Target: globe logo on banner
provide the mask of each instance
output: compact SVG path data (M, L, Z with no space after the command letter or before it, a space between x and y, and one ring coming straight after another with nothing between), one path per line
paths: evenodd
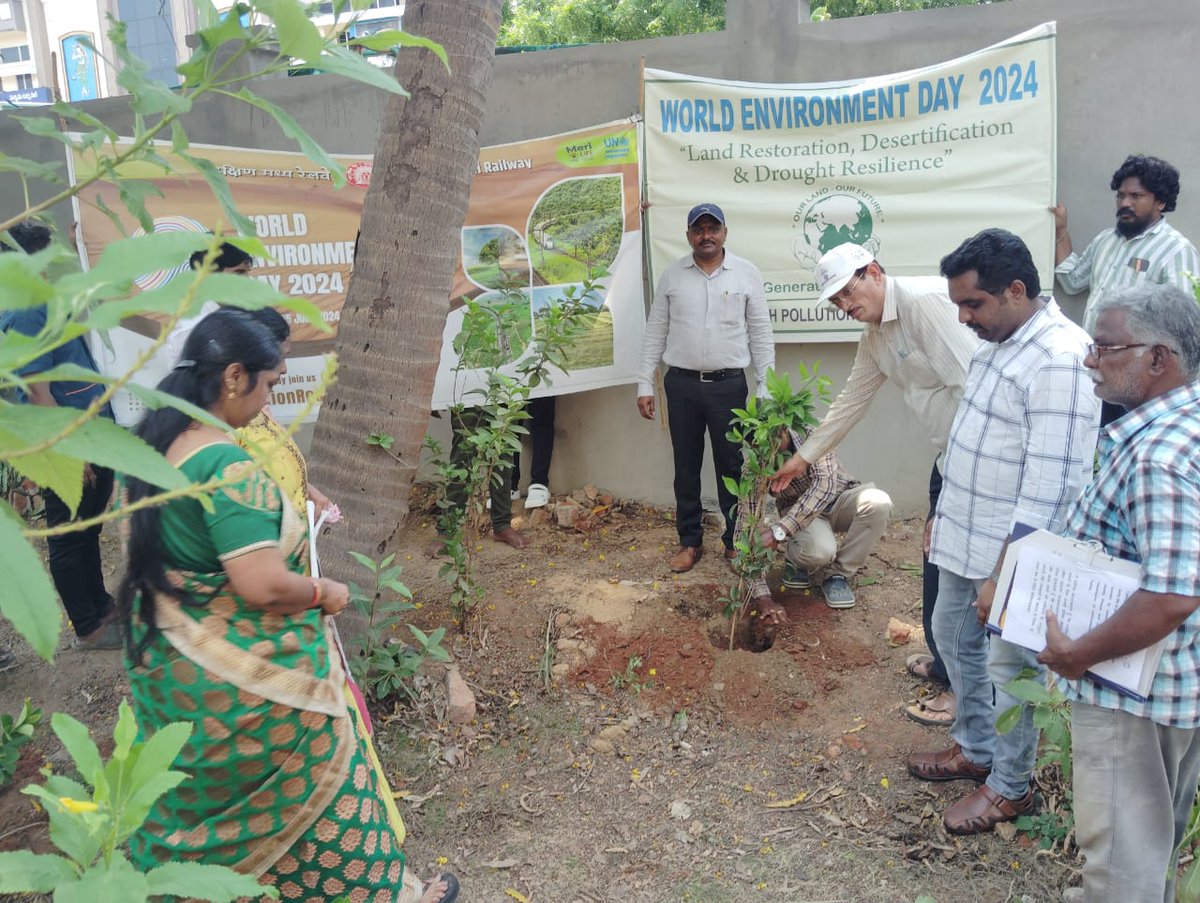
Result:
M818 189L798 207L793 217L793 227L798 231L792 241L792 253L795 259L810 270L814 270L821 256L838 245L849 242L865 247L872 255L877 255L880 242L875 233L877 225L882 222L882 207L871 193L854 186L839 185L832 189L828 188Z

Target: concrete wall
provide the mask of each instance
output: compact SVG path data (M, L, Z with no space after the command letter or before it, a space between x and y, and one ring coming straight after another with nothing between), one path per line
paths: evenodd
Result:
M731 0L725 33L500 56L482 142L494 144L581 127L635 113L639 105L640 64L708 76L779 82L806 82L891 73L963 55L1045 21L1058 20L1059 84L1058 164L1060 195L1068 206L1077 244L1113 221L1110 174L1128 152L1155 153L1173 162L1183 174L1184 192L1172 222L1186 234L1200 236L1200 141L1197 117L1176 101L1188 97L1197 79L1200 5L1187 0L1142 0L1135 7L1124 0L1026 0L817 23L797 20L797 0ZM665 428L637 417L632 385L561 398L551 487L563 491L591 481L624 495L669 505L672 501L670 444ZM894 391L886 388L876 399L870 420L849 437L841 452L851 471L891 492L902 512L922 511L932 449ZM291 111L324 146L334 152L361 153L373 149L383 105L382 94L330 76L264 82L261 92ZM263 113L215 101L201 106L187 123L193 141L270 148L292 147ZM778 367L794 369L797 362L819 360L837 390L849 371L854 345L785 344L778 347ZM12 122L0 117L0 146L8 153L54 159L55 145L26 138ZM117 98L88 106L120 131L127 131L129 118ZM0 178L0 211L19 205L19 190L12 180ZM728 246L753 258L753 249L739 247L735 222ZM1068 299L1063 307L1077 315L1082 303Z

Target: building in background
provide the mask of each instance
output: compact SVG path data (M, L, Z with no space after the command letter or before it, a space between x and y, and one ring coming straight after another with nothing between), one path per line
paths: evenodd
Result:
M129 50L147 64L151 76L169 85L177 84L176 66L188 56L187 37L197 29L197 16L192 0L0 0L0 106L51 103L57 98L74 103L125 93L116 82L116 74L105 60L114 58L107 36L109 16L125 24ZM351 38L401 26L404 0L374 0L348 32ZM333 25L333 2L317 2L311 15L313 23L325 29ZM386 67L395 61L389 54L374 55L371 61ZM233 4L218 0L218 9L225 14Z

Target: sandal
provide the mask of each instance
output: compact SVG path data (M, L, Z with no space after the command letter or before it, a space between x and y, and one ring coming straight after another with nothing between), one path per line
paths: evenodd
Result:
M918 700L905 708L905 714L912 720L920 724L929 726L948 727L953 725L956 719L957 706L955 697L950 691L944 691L936 696L922 700Z

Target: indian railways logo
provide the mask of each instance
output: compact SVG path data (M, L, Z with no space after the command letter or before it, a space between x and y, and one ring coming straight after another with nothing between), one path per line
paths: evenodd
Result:
M883 221L882 207L872 194L853 185L839 184L816 190L798 206L793 217L793 227L796 232L792 240L792 254L800 264L810 270L814 270L821 256L838 245L849 242L862 246L876 256L881 242L875 234L876 225Z

